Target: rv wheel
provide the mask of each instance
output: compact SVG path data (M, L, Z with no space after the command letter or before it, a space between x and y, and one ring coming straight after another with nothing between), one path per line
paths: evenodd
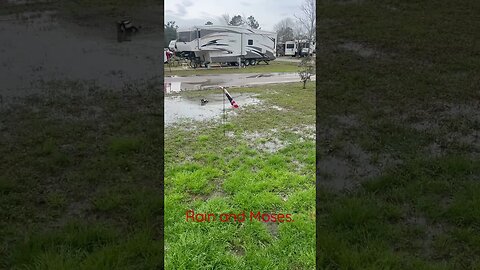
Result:
M251 61L251 65L254 66L256 65L256 60L254 59L252 60Z
M250 60L246 60L244 64L245 66L249 66L250 64Z

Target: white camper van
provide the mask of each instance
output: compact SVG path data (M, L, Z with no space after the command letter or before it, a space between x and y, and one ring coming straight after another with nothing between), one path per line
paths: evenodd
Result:
M206 66L210 63L223 63L247 65L254 65L261 61L267 62L275 59L277 33L260 30L233 26L223 26L205 25L203 26L197 26L187 29L181 29L177 30L176 51L191 61L193 67L204 65Z

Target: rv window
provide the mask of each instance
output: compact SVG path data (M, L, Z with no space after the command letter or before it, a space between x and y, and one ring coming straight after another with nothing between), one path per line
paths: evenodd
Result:
M248 41L248 45L253 45L253 40L249 39Z
M188 31L184 32L178 32L178 37L177 41L182 42L189 42L191 41L190 32Z
M289 49L290 49L294 48L294 44L288 44L285 46Z

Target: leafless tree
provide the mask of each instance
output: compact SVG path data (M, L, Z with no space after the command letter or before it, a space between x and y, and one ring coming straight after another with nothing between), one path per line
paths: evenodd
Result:
M315 0L304 0L303 4L300 7L302 14L298 16L296 14L295 17L303 27L309 40L311 40L311 41L315 39L316 27L316 7Z
M274 30L276 31L280 31L282 29L287 29L285 28L289 27L293 29L294 25L294 23L292 19L287 17L288 18L283 19L276 24L275 23Z
M305 29L302 25L298 24L296 24L293 29L294 35L296 37L294 38L299 40L308 39L308 35Z
M280 42L284 42L288 40L292 40L295 38L295 34L294 29L295 29L295 25L294 21L290 18L286 18L284 19L283 19L274 26L274 30L277 34L278 40Z
M224 14L222 14L220 18L220 21L226 25L229 25L230 21L230 15L226 13Z

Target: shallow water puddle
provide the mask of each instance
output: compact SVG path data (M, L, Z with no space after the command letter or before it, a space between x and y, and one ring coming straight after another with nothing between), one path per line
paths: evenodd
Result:
M362 57L366 58L375 56L379 54L380 53L374 50L375 49L370 48L365 45L360 43L350 42L346 42L346 43L339 45L339 48L354 52Z
M219 88L219 86L230 87L240 87L254 85L259 85L276 83L299 82L299 77L297 73L270 73L266 74L250 73L240 73L236 74L209 74L189 76L165 76L165 83L181 82L180 91L193 90L212 89ZM312 76L311 80L315 80L315 76Z
M186 120L202 121L207 120L219 119L223 116L224 100L224 95L219 93L220 94L210 94L203 97L189 98L178 96L169 96L165 97L165 112L164 116L166 125L170 125L176 123ZM237 109L233 109L227 99L225 97L225 107L227 114L227 120L241 110L246 106L260 104L262 101L256 98L256 94L246 93L238 94L230 93L233 95L234 99L239 106ZM201 98L207 99L208 103L201 105Z
M43 81L62 80L72 81L81 80L95 80L101 86L117 89L121 89L125 84L143 82L160 74L160 68L158 48L158 39L139 33L132 42L117 43L115 27L105 26L106 32L87 27L82 27L61 20L56 11L43 11L39 12L26 12L0 16L0 31L2 35L0 42L0 80L2 84L0 95L7 96L21 96L30 94L38 91L38 84Z

